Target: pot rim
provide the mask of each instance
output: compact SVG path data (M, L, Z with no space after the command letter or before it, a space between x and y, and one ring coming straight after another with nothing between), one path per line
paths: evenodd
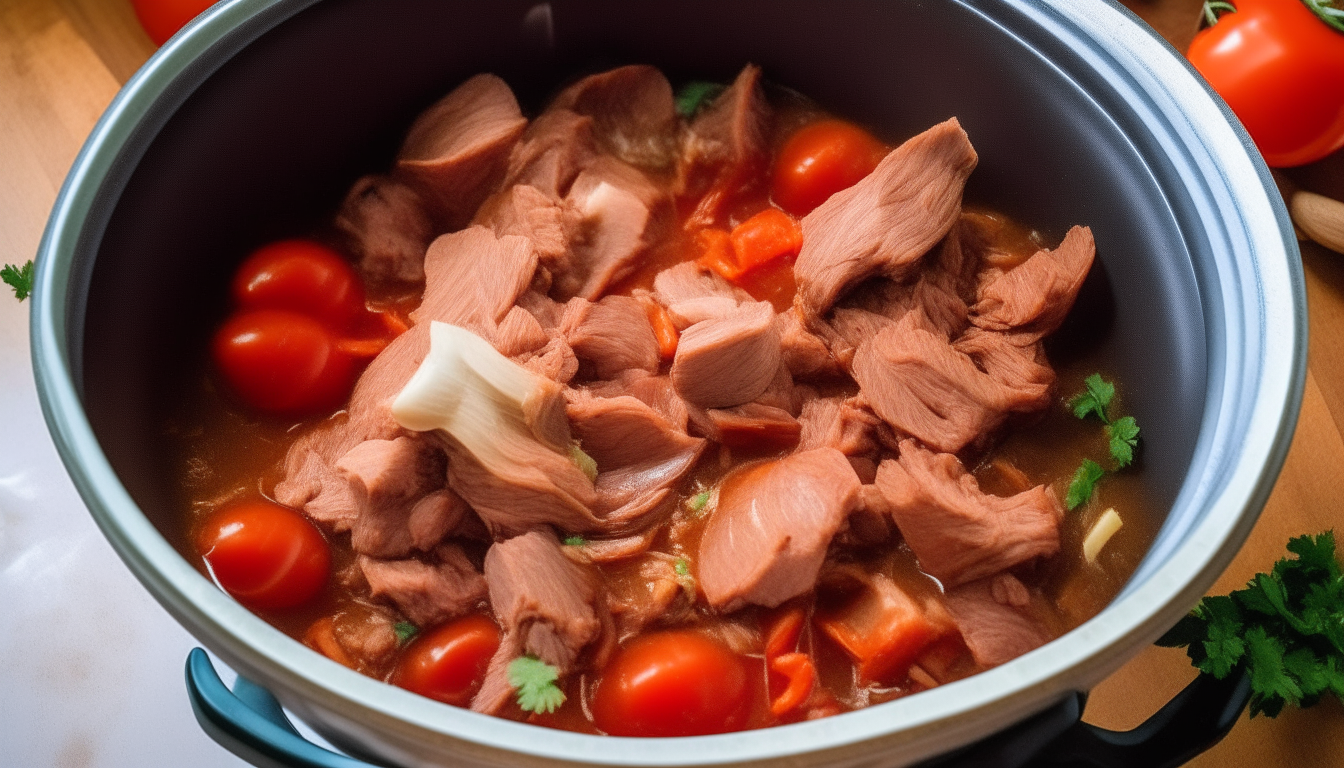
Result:
M1286 457L1305 385L1307 324L1304 279L1291 224L1266 167L1236 119L1183 58L1124 9L1100 0L960 0L985 18L995 3L1062 39L1086 67L1107 72L1118 96L1152 128L1195 199L1205 236L1215 239L1216 285L1200 285L1210 310L1228 325L1210 344L1210 383L1198 445L1174 508L1193 506L1203 510L1178 536L1164 530L1165 552L1152 551L1123 593L1096 617L1048 645L993 670L913 696L826 719L731 734L674 739L633 739L545 730L442 705L360 675L310 651L235 602L186 562L140 511L105 457L82 408L79 390L81 308L68 305L88 284L92 260L78 255L95 251L118 197L148 145L174 112L214 70L260 35L319 0L229 0L214 7L163 47L121 90L79 153L54 206L38 253L31 326L33 364L45 419L68 471L100 528L127 565L174 617L237 669L271 688L294 710L333 716L373 740L433 741L487 762L522 758L527 765L554 761L651 766L741 764L808 754L839 762L855 762L876 747L900 750L901 760L918 760L988 735L1052 704L1073 690L1089 689L1175 622L1217 578L1248 535Z

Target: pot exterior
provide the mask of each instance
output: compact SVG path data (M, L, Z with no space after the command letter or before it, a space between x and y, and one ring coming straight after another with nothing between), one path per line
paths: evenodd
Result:
M904 765L968 744L1094 685L1173 624L1223 571L1254 523L1286 455L1305 381L1306 319L1302 271L1287 213L1247 135L1180 57L1119 7L1097 0L951 0L941 3L461 3L360 0L232 0L218 5L162 49L122 91L82 150L56 204L40 251L32 323L34 365L47 422L76 485L113 546L156 598L203 643L344 749L400 765L552 766L557 765ZM1103 341L1133 378L1133 396L1150 448L1148 471L1170 512L1148 557L1117 600L1094 619L1038 651L965 681L846 715L760 731L671 741L598 737L547 730L446 707L359 675L310 652L228 598L181 557L151 520L168 507L147 424L160 393L153 377L185 339L154 329L165 316L208 317L212 308L192 290L226 274L241 242L277 220L318 216L360 170L385 165L400 132L419 108L476 70L494 69L535 105L576 66L613 61L650 61L678 75L722 78L750 59L777 81L817 97L831 110L902 136L956 113L982 155L969 192L1048 229L1084 220L1096 230L1106 281L1093 300L1118 304ZM121 311L138 292L185 285L141 318ZM199 263L182 265L171 258L198 240ZM408 74L392 83L377 70L395 64ZM150 263L130 270L123 261L139 250ZM273 166L278 181L261 189L257 176ZM265 149L277 137L289 141L285 154ZM234 232L199 245L200 233ZM162 217L165 197L182 209Z

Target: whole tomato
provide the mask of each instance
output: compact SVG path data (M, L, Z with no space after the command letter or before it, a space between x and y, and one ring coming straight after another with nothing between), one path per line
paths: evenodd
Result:
M205 520L196 534L196 547L220 585L232 596L249 607L274 609L295 607L313 599L326 584L330 569L330 550L322 534L301 513L269 501L258 500L239 503L220 509Z
M287 310L261 309L242 311L231 316L215 335L212 347L213 360L232 391L251 407L276 416L301 417L319 414L337 407L348 397L357 372L352 358L339 348L336 340L326 326L308 316Z
M1187 57L1238 116L1269 165L1282 168L1316 161L1344 146L1344 32L1334 30L1300 0L1236 0L1236 9L1194 37Z
M408 646L391 678L393 684L454 706L467 707L480 687L490 660L500 644L500 630L492 620L482 615L470 615L433 629L417 638Z
M887 149L879 140L858 126L837 119L826 119L804 126L787 139L775 159L771 188L772 200L784 210L796 216L805 216L835 193L851 186L869 174L885 156Z
M323 322L335 331L348 331L366 315L364 288L353 267L337 252L314 241L303 239L287 239L270 243L255 250L236 271L232 286L235 305L242 309L281 309L295 311Z
M157 45L161 45L195 17L214 4L214 0L132 0L132 4L139 21L152 41Z
M714 734L742 729L751 705L746 662L722 643L707 636L688 631L667 631L637 637L617 652L602 674L594 692L591 705L595 724L608 734L622 736L667 737Z

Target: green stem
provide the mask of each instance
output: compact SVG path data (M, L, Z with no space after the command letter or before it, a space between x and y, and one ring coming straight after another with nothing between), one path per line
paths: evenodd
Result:
M1217 23L1221 14L1232 13L1237 10L1233 3L1220 0L1209 0L1203 4L1203 11L1205 26L1210 27ZM1311 0L1304 0L1305 3Z
M1339 32L1344 33L1344 9L1336 8L1333 0L1302 0L1309 10L1330 27Z

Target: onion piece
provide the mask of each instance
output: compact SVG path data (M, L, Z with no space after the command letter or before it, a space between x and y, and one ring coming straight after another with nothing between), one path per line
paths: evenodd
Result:
M1123 525L1123 521L1114 508L1108 508L1093 525L1086 537L1083 544L1084 557L1088 563L1095 564L1100 551L1110 539Z

